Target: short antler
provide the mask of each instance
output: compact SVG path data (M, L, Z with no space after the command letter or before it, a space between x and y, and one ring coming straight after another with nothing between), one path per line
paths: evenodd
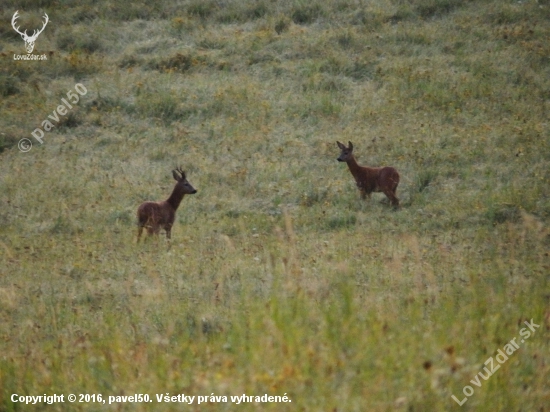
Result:
M185 179L185 173L181 167L182 166L178 166L177 168L176 166L176 172L178 172L180 174L182 179Z

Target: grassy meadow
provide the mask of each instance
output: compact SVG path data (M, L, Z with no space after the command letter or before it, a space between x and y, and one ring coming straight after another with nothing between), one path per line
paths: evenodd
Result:
M550 0L531 0L162 0L158 2L45 0L5 0L0 15L0 411L46 410L51 411L175 411L550 411L550 257ZM174 185L171 170L181 165L198 194L183 198L169 242L162 236L136 245L136 209L142 201L167 199ZM359 165L393 165L401 174L399 210L393 210L382 193L363 202L346 165L338 162L336 140L353 142ZM47 61L15 61L13 54L26 54L23 41L10 25L16 9L22 29L39 28L45 11L50 20L32 52L47 55ZM88 90L38 143L31 135L80 82ZM151 403L67 402L67 394L150 395ZM493 356L515 338L519 347L489 379L471 384ZM65 403L28 405L12 401L12 395L65 394ZM243 395L289 396L290 403L231 403L230 396ZM157 402L156 394L206 396L208 401L190 404ZM530 319L540 327L521 343L520 331ZM33 145L28 153L18 150L18 141L27 138ZM212 396L227 396L228 402L210 402Z

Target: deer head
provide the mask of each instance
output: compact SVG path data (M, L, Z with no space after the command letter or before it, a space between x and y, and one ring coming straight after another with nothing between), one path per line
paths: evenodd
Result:
M173 172L173 176L176 181L178 181L177 187L178 186L180 186L182 190L183 189L182 193L185 194L193 194L197 193L197 190L187 181L185 173L182 169L181 167L177 167Z
M349 147L347 147L343 144L338 141L337 140L337 144L341 151L340 155L337 159L338 161L343 162L350 160L353 155L353 145L350 140L349 143L348 141Z
M16 11L13 16L12 21L12 26L17 33L21 35L21 36L25 42L25 46L27 53L31 54L34 48L35 42L39 34L43 31L47 24L49 20L48 14L44 13L44 18L45 20L41 29L39 30L34 30L32 36L28 36L26 32L21 32L17 26L16 28L16 21L18 17L18 11Z

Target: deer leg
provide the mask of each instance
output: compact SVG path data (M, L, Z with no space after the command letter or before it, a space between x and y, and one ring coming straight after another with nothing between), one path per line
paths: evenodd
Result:
M138 228L137 243L139 243L141 235L143 230L143 226L139 225Z
M168 250L170 250L172 246L171 237L171 225L165 227L166 232L166 236L168 244Z
M167 239L170 240L171 238L171 230L172 224L168 223L164 225L163 226L164 231L165 229Z
M399 207L399 200L396 196L394 191L389 190L385 190L384 193L388 198L393 206L395 207Z

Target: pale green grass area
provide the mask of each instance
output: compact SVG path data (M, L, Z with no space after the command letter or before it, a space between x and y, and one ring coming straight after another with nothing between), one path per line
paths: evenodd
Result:
M64 8L49 0L10 2L1 13L0 120L0 369L0 410L42 410L11 402L10 395L77 394L127 395L148 393L154 403L105 405L83 403L50 405L47 410L134 410L443 411L543 411L548 409L550 302L550 137L548 121L550 93L550 4L546 1L381 0L368 2L336 1L166 1L148 5L126 2L66 2ZM198 193L184 198L176 216L170 248L163 236L137 245L135 212L141 201L166 199L173 188L172 169L181 164ZM402 177L397 193L403 207L393 211L382 193L362 202L346 165L337 162L336 140L353 142L359 164L396 166ZM52 22L38 39L35 53L54 51L46 62L13 62L12 53L23 53L23 43L9 24L17 8L38 15L46 9ZM206 396L288 395L292 404L206 403L199 405L157 403L155 394ZM89 91L40 145L30 135L79 82ZM515 337L520 347L480 388L470 382L485 367L484 362ZM520 330L531 318L540 328L521 344ZM22 154L16 147L20 138L33 139L33 150ZM461 408L450 396L463 399L466 384L475 392Z

